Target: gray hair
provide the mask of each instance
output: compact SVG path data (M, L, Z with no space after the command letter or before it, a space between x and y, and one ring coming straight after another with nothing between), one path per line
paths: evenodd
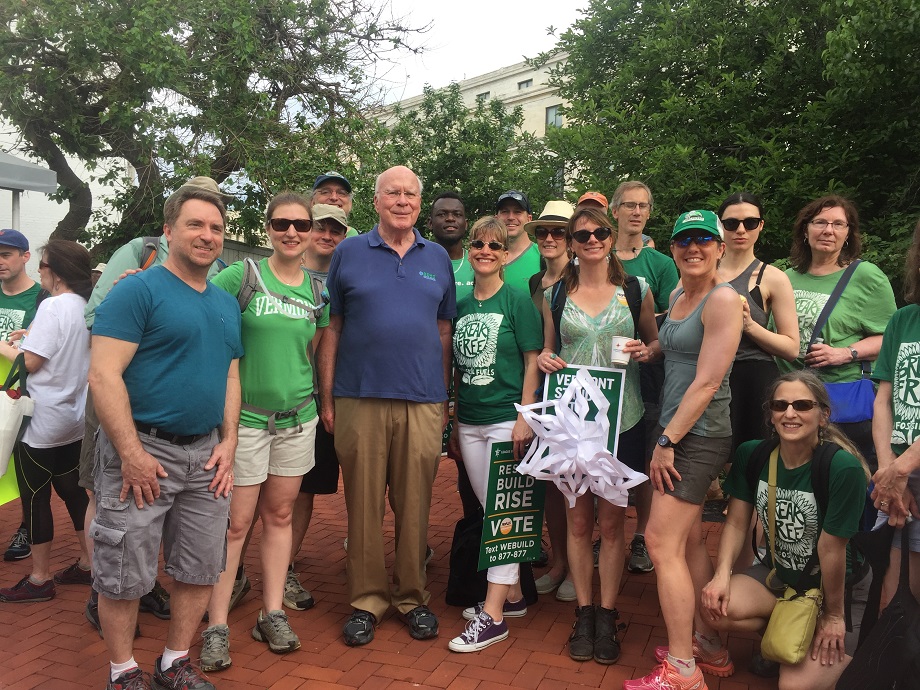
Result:
M376 176L374 186L374 195L377 196L380 192L380 183L382 176L392 168L384 171ZM419 195L421 196L423 189L423 184L421 179L415 172L410 170L415 177L419 188Z

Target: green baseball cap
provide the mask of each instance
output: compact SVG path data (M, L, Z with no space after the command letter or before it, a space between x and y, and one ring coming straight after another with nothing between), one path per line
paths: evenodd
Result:
M680 215L675 224L671 237L672 241L679 234L689 230L701 230L724 241L724 234L721 222L716 214L707 210L691 210Z

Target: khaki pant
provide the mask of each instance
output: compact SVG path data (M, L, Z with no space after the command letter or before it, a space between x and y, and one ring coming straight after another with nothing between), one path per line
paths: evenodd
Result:
M347 570L350 602L353 608L369 611L380 621L391 604L402 614L429 602L424 564L432 490L440 453L443 405L388 399L364 398L336 398L335 403L335 448L341 466L348 517ZM386 572L382 527L385 508L385 496L389 486L389 503L395 515L396 550L392 594Z

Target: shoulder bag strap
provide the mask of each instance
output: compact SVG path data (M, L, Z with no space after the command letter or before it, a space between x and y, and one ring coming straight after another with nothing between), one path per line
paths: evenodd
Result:
M832 311L861 260L857 259L850 263L839 280L824 306L815 323L809 345L809 349L814 343L816 338L820 337L821 332L826 324Z
M767 512L769 535L769 544L774 574L776 569L775 550L775 518L776 496L776 481L779 447L777 446L770 454L768 469L768 499Z

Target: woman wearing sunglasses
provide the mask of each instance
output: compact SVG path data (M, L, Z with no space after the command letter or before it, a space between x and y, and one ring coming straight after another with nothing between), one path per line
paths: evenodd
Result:
M681 276L681 286L672 295L669 310L660 331L660 344L665 356L665 374L660 421L662 427L650 464L650 479L655 490L646 537L649 553L656 567L658 592L670 644L657 655L660 664L646 678L624 682L624 690L643 690L662 687L706 689L697 659L699 646L705 650L707 660L717 659L717 675L730 675L733 669L716 631L704 624L694 637L694 617L700 589L712 576L712 565L702 538L702 508L708 488L730 456L731 442L728 376L742 332L742 307L737 292L719 277L718 267L725 251L721 224L715 212L695 210L680 215L671 236L671 252Z
M729 381L731 396L731 424L734 447L749 440L765 438L768 432L761 411L761 405L765 392L779 374L774 357L790 361L797 356L799 348L798 320L791 283L782 271L757 259L754 250L764 225L762 204L757 197L747 192L731 194L722 204L718 213L725 231L726 251L719 268L721 278L732 285L742 298L743 332L734 360ZM775 330L768 328L768 322L772 316Z
M861 260L851 275L820 333L814 333L816 322L830 296L851 265L860 257L862 248L858 214L853 202L838 196L826 196L807 204L799 213L794 224L790 260L791 268L785 271L792 284L799 318L800 350L795 361L777 360L780 371L786 372L810 366L826 384L859 382L868 363L877 359L885 329L896 308L890 281L877 266ZM854 414L844 419L833 408L833 419L859 449L873 470L877 467L871 431L871 400L864 407L863 414Z
M534 236L540 256L545 268L531 278L529 285L532 299L539 310L542 306L544 290L558 282L570 260L566 242L566 226L574 211L573 207L566 201L549 201L538 219L525 224L525 231ZM564 498L553 483L547 481L544 509L545 520L552 550L552 565L548 571L535 581L537 594L549 594L556 590L556 598L561 601L574 601L576 596L573 583L566 576L568 571Z
M534 433L513 406L517 403L524 405L534 403L539 382L536 359L543 340L539 316L527 294L503 283L503 271L508 259L506 227L497 217L488 216L478 220L471 229L468 256L474 272L473 293L458 301L453 343L457 398L451 444L460 450L472 486L481 504L485 507L490 461L490 443L513 441L514 459L522 459ZM528 611L519 583L519 565L514 563L490 567L487 574L488 586L485 602L463 610L463 617L469 621L464 631L447 644L453 652L475 652L506 639L509 633L505 617L521 617Z
M270 256L259 261L254 276L257 288L242 313L242 338L245 354L240 363L242 402L238 445L234 465L234 484L226 567L213 591L209 609L209 627L204 631L200 665L208 672L230 667L228 613L243 544L257 509L262 521L261 549L263 580L263 609L259 613L251 636L266 643L275 654L297 650L301 644L281 609L292 543L291 514L304 474L313 467L317 411L313 396L313 374L309 352L318 344L328 320L328 309L318 311L322 296L314 294L310 278L300 264L312 226L308 201L299 194L284 191L269 202L264 226L273 251ZM235 262L213 278L213 283L239 297L248 274L243 262Z
M801 591L821 585L825 594L810 653L797 665L780 665L780 688L832 689L849 660L844 638L846 633L844 585L848 566L847 543L859 529L868 472L852 442L830 421L830 401L825 387L815 374L805 370L784 374L769 387L766 398L767 422L777 439L775 512L768 516L769 459L759 474L747 468L760 443L776 446L776 441L750 441L739 446L726 485L731 497L720 543L715 576L703 589L701 600L703 617L720 631L763 632L779 596L789 586ZM774 522L775 543L768 545L765 563L732 574L732 568L745 542L750 540L749 526L755 509L764 526ZM820 509L812 478L812 462L820 447L829 441L840 446L830 461L826 511ZM816 557L819 569L811 568Z
M537 361L541 370L548 374L570 365L612 367L613 337L626 337L631 339L624 349L633 356L627 366L621 412L617 459L634 470L645 472L644 407L640 391L638 362L652 361L660 356L652 293L643 279L638 279L641 299L639 323L634 323L624 288L627 276L615 252L610 219L598 208L581 208L574 213L567 226L567 245L579 262L568 264L563 274L566 296L560 323L561 349L556 353L556 336L551 308L554 303L553 287L545 290L543 307L545 345ZM574 508L566 506L568 563L577 598L576 621L569 642L569 655L579 661L593 660L603 664L615 663L620 653L616 622L619 616L615 607L625 560L625 507L617 506L589 492L577 498ZM599 607L594 605L593 588L594 559L592 541L595 518L595 502L601 540L598 562L601 594ZM641 340L634 339L638 330Z

